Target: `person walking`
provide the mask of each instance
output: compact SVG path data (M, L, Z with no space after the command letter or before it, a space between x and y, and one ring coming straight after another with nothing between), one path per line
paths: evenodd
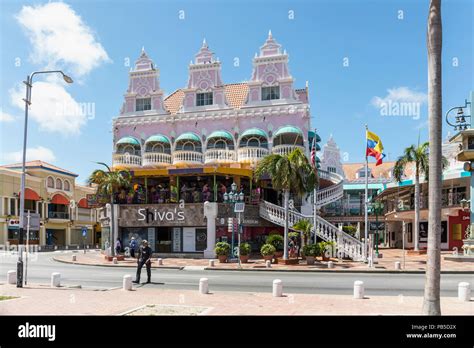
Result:
M129 244L130 252L130 256L133 258L135 258L135 251L137 247L137 242L135 238L136 237L132 237L130 242Z
M146 264L147 276L147 283L151 283L151 262L152 250L148 245L148 244L147 240L143 240L142 243L138 251L138 264L136 276L136 280L132 282L138 284L140 281L141 270L144 264L145 266Z
M117 255L120 254L122 246L120 238L117 238L115 245L115 250Z

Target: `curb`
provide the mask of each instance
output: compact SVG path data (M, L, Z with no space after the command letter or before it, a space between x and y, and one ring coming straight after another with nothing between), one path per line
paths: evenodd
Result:
M415 270L411 271L410 270L406 271L386 270L375 270L371 271L365 270L328 270L324 269L316 270L306 270L274 269L269 269L265 268L259 269L251 269L217 268L207 267L203 270L210 271L233 271L256 272L267 272L265 271L274 272L292 272L299 273L297 272L306 273L360 273L369 274L373 273L378 274L424 274L426 271L419 271ZM474 272L466 271L441 271L441 274L467 274L474 275Z
M52 259L57 262L76 265L89 266L101 267L128 268L135 268L138 266L134 265L124 265L104 264L90 264L86 263L69 261L63 260L53 257ZM184 266L153 266L152 264L151 268L154 269L175 269L180 270L184 269Z

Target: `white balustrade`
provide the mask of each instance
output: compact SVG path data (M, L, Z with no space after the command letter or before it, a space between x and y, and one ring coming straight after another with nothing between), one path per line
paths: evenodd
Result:
M195 151L191 151L177 150L179 151L174 151L172 156L173 160L173 164L183 163L198 164L202 164L203 157L202 153Z
M165 165L170 164L172 163L170 154L157 152L145 152L143 156L143 166L150 166Z
M205 151L205 163L223 163L232 162L236 161L236 153L234 150L220 149L209 149Z
M305 150L303 146L295 145L277 145L272 148L272 152L273 154L277 154L282 156L286 156L288 155L296 149L298 148L305 152Z
M129 154L130 153L125 153L121 154L116 152L113 156L113 165L136 166L140 166L141 164L141 156Z
M238 149L238 161L241 162L248 162L257 161L268 155L269 152L268 149L260 147L244 147Z

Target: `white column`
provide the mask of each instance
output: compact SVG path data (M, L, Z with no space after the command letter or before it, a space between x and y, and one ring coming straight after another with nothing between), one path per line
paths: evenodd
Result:
M217 215L218 207L217 203L213 202L204 202L204 214L206 218L207 222L207 247L204 253L204 257L212 259L216 257L214 250L216 241L216 219Z
M41 226L40 228L39 235L39 244L41 245L45 245L46 243L46 228L45 226Z
M68 226L66 229L65 244L65 245L70 246L71 244L71 227Z

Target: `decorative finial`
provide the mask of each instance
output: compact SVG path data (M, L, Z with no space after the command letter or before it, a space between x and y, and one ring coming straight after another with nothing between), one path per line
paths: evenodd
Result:
M269 30L268 37L268 39L271 39L272 38L272 34L271 30Z
M254 56L254 58L257 58L258 56L257 51Z
M287 55L287 52L285 48L283 54L286 55Z
M207 47L206 39L204 38L203 40L202 47Z
M144 46L142 46L142 50L141 50L143 54L145 51Z

